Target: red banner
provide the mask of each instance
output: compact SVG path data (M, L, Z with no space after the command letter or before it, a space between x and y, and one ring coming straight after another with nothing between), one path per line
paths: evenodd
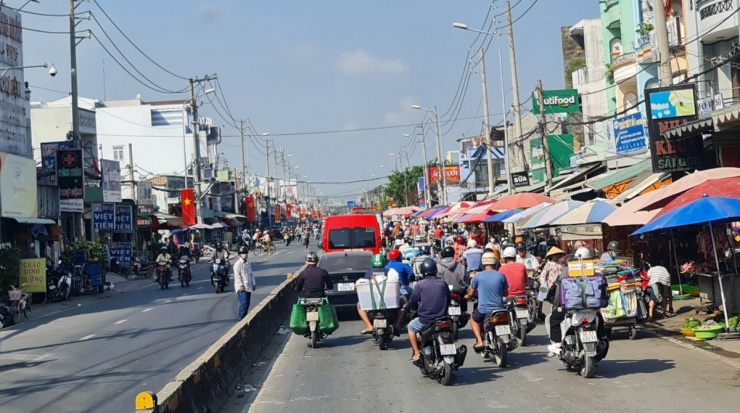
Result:
M445 180L448 185L454 185L459 184L460 180L460 169L459 165L449 165L444 167L445 173ZM435 184L440 180L439 168L435 166L429 168L430 183Z
M247 221L250 222L255 222L255 198L251 196L249 196L245 198L245 206Z
M276 223L280 223L281 221L281 214L282 212L281 207L278 203L276 206L275 204L274 222Z
M291 217L292 219L292 206L291 204L287 204L286 207L286 218L290 219Z
M194 189L192 188L180 189L181 206L182 210L182 219L183 225L187 226L191 226L196 224L196 215L195 204Z

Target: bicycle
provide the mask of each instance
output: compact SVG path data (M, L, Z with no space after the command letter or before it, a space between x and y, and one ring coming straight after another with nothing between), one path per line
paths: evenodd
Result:
M31 298L30 294L24 293L19 289L15 288L11 284L9 293L10 309L14 325L18 323L24 318L29 319L31 314Z

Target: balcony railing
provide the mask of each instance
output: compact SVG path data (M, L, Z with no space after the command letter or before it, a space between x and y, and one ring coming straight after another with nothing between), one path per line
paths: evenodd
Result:
M615 57L612 60L612 68L623 63L636 59L636 54L635 52L631 52L629 53L625 53Z

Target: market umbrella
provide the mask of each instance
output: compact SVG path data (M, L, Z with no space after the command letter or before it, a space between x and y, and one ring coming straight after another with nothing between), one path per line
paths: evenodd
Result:
M726 167L724 168L715 168L701 171L697 171L681 178L666 187L666 191L662 192L660 197L656 197L648 204L641 209L648 210L659 208L665 206L679 195L690 189L708 181L724 178L740 176L740 168L732 168Z
M651 203L653 199L661 196L661 192L666 190L666 186L658 189L641 195L624 204L618 208L608 216L604 218L601 222L611 227L637 225L646 225L661 209L642 210L643 207Z
M544 202L540 204L530 208L525 209L522 211L502 220L501 223L518 223L521 221L530 217L534 214L551 205L551 202Z
M493 223L500 222L519 213L523 210L518 209L514 209L495 214L488 217L482 221L488 223Z
M200 223L198 224L196 224L189 227L191 229L213 229L213 227L209 225Z
M503 211L513 209L524 209L539 205L544 202L553 204L557 201L542 194L530 193L520 193L518 194L513 194L500 199L495 205L494 210L499 211Z
M604 199L595 199L584 204L568 212L551 223L551 225L576 225L590 223L599 223L605 218L617 209L616 206L610 204Z
M721 197L703 197L680 207L676 208L632 233L633 236L652 232L670 230L685 226L701 224L708 224L710 231L710 237L719 279L720 290L726 323L725 328L729 326L726 301L715 242L713 224L730 222L740 218L740 199Z
M463 202L459 202L455 204L454 204L447 209L447 210L435 215L436 218L444 218L448 216L456 213L463 210L471 207L473 203Z
M713 179L698 185L679 195L660 210L660 212L652 219L656 219L674 209L687 204L704 196L734 198L740 198L740 177L728 177L730 178Z
M554 221L570 211L585 203L580 201L568 200L556 203L545 208L535 214L522 225L521 224L521 229L530 229L549 225Z
M433 208L426 211L420 215L419 216L419 217L424 218L430 218L431 215L436 213L442 210L447 208L447 206L437 206Z

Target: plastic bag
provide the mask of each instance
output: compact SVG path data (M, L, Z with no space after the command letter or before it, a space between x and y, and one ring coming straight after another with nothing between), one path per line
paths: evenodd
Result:
M330 334L337 330L339 325L337 312L334 306L330 304L328 300L324 298L321 305L318 310L319 316L319 328L322 333Z
M293 305L290 320L290 329L296 334L302 335L305 334L308 328L306 316L306 311L304 306L298 303Z

